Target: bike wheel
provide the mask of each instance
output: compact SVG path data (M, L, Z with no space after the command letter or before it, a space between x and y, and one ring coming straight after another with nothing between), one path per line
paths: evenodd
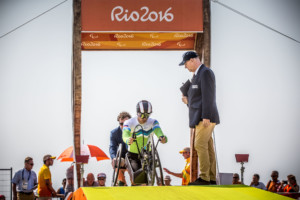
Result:
M150 142L149 146L151 147L151 151L149 153L149 159L147 167L148 183L148 185L152 186L155 184L155 180L156 178L157 182L161 182L162 185L164 185L163 174L162 168L158 153L156 149L153 137L152 135L149 142ZM157 172L158 169L158 174ZM159 179L161 180L158 180Z
M164 182L163 172L162 167L158 153L158 152L155 148L155 156L156 154L155 158L154 163L155 161L155 171L158 170L158 173L156 172L157 173L156 178L159 178L161 183L163 186L165 185Z
M116 158L116 162L114 164L113 171L112 182L112 186L116 186L118 179L119 172L121 164L122 147L122 143L120 143L117 151Z
M149 144L147 146L151 148L151 150L150 152L148 148L148 155L147 170L148 185L151 186L153 186L155 182L156 171L155 166L155 155L156 157L155 150L156 150L155 148L153 136L150 136L149 141L148 139Z

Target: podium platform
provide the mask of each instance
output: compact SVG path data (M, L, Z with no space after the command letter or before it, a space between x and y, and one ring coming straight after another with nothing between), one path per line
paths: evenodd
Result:
M107 200L138 200L142 199L153 200L196 200L198 199L205 200L263 200L269 199L274 200L287 200L291 198L258 189L252 187L241 185L233 185L219 186L213 185L215 186L145 186L123 187L82 187L74 192L73 200L96 200L100 199Z

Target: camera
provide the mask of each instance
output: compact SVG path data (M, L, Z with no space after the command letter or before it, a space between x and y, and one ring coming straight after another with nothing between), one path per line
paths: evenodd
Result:
M286 184L289 182L286 180L282 180L283 183Z

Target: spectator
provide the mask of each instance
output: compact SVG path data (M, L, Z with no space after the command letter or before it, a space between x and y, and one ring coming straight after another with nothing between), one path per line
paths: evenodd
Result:
M281 184L280 191L287 192L299 192L299 186L296 181L296 179L294 175L288 175L287 177L288 181L284 181L284 179Z
M213 139L212 134L215 126L220 123L216 102L216 86L214 73L211 69L202 64L197 53L193 51L189 51L184 53L182 62L178 65L184 65L186 69L187 69L194 74L186 97L183 93L182 101L189 106L189 127L195 129L195 137L194 146L197 153L200 165L199 164L200 172L199 177L193 182L189 183L189 185L209 185L211 184L216 185L216 163Z
M46 197L43 199L51 198L53 195L55 198L56 194L56 191L53 189L52 184L51 173L49 167L53 165L53 159L57 158L48 154L49 155L45 155L43 158L44 165L40 168L40 170L38 174L38 193L39 197Z
M4 195L0 195L0 200L5 200L5 196Z
M240 179L239 176L239 174L235 173L234 172L233 177L232 184L242 184L239 179Z
M61 194L61 195L65 196L66 183L66 179L65 177L62 181L62 185L64 185L57 190L57 194ZM62 200L63 200L63 198L59 198Z
M176 177L181 178L182 178L182 185L188 185L190 181L190 149L191 148L187 147L178 153L181 153L185 160L186 158L186 163L185 167L181 173L177 173L169 171L167 168L163 168L165 172Z
M258 174L254 174L253 177L253 179L250 185L252 187L253 187L265 190L267 189L263 183L261 182L259 182L260 176Z
M34 164L33 160L34 159L30 157L26 157L24 161L24 168L16 172L12 180L13 200L34 199L34 195L33 190L37 189L37 178L36 174L32 169Z
M273 171L271 175L272 180L268 180L270 181L268 182L266 187L268 191L273 192L279 192L281 185L280 181L278 179L279 174L278 171Z
M92 173L88 173L90 174L87 174L87 179L88 180L84 181L83 186L86 187L90 187L99 186L98 182L95 181L95 178L93 174Z
M157 186L162 186L161 177L157 177L156 182Z
M122 112L118 115L117 120L119 122L119 126L111 131L110 136L110 143L109 150L110 156L112 160L112 167L114 168L115 163L116 159L116 155L118 148L119 144L122 144L122 153L121 157L123 165L120 166L123 167L124 167L125 161L124 159L127 152L127 146L124 142L122 138L122 133L123 125L125 121L131 118L131 115L127 112ZM118 185L121 186L127 185L126 182L126 180L124 174L126 170L127 169L121 169L119 170L118 181Z
M165 185L166 186L171 186L171 179L169 175L166 175L164 179Z
M74 192L74 172L73 174L74 169L74 165L73 165L69 167L66 172L67 186L66 185L65 195L67 198L67 196L70 192Z
M103 186L102 187L104 186L105 188L106 178L106 174L104 173L99 173L97 176L99 186Z

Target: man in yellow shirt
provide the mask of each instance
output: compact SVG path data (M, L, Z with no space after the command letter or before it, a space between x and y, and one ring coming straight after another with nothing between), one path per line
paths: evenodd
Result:
M163 168L165 172L176 177L181 178L182 178L182 185L188 185L188 184L190 181L190 149L191 148L187 147L185 148L181 151L179 153L183 155L184 159L186 159L186 163L185 167L181 173L175 173L170 171L166 168Z
M56 193L52 186L51 173L49 167L53 165L53 159L57 158L50 155L45 155L43 158L44 164L40 169L39 173L38 174L38 193L40 198L38 199L51 199L52 196L56 196Z

